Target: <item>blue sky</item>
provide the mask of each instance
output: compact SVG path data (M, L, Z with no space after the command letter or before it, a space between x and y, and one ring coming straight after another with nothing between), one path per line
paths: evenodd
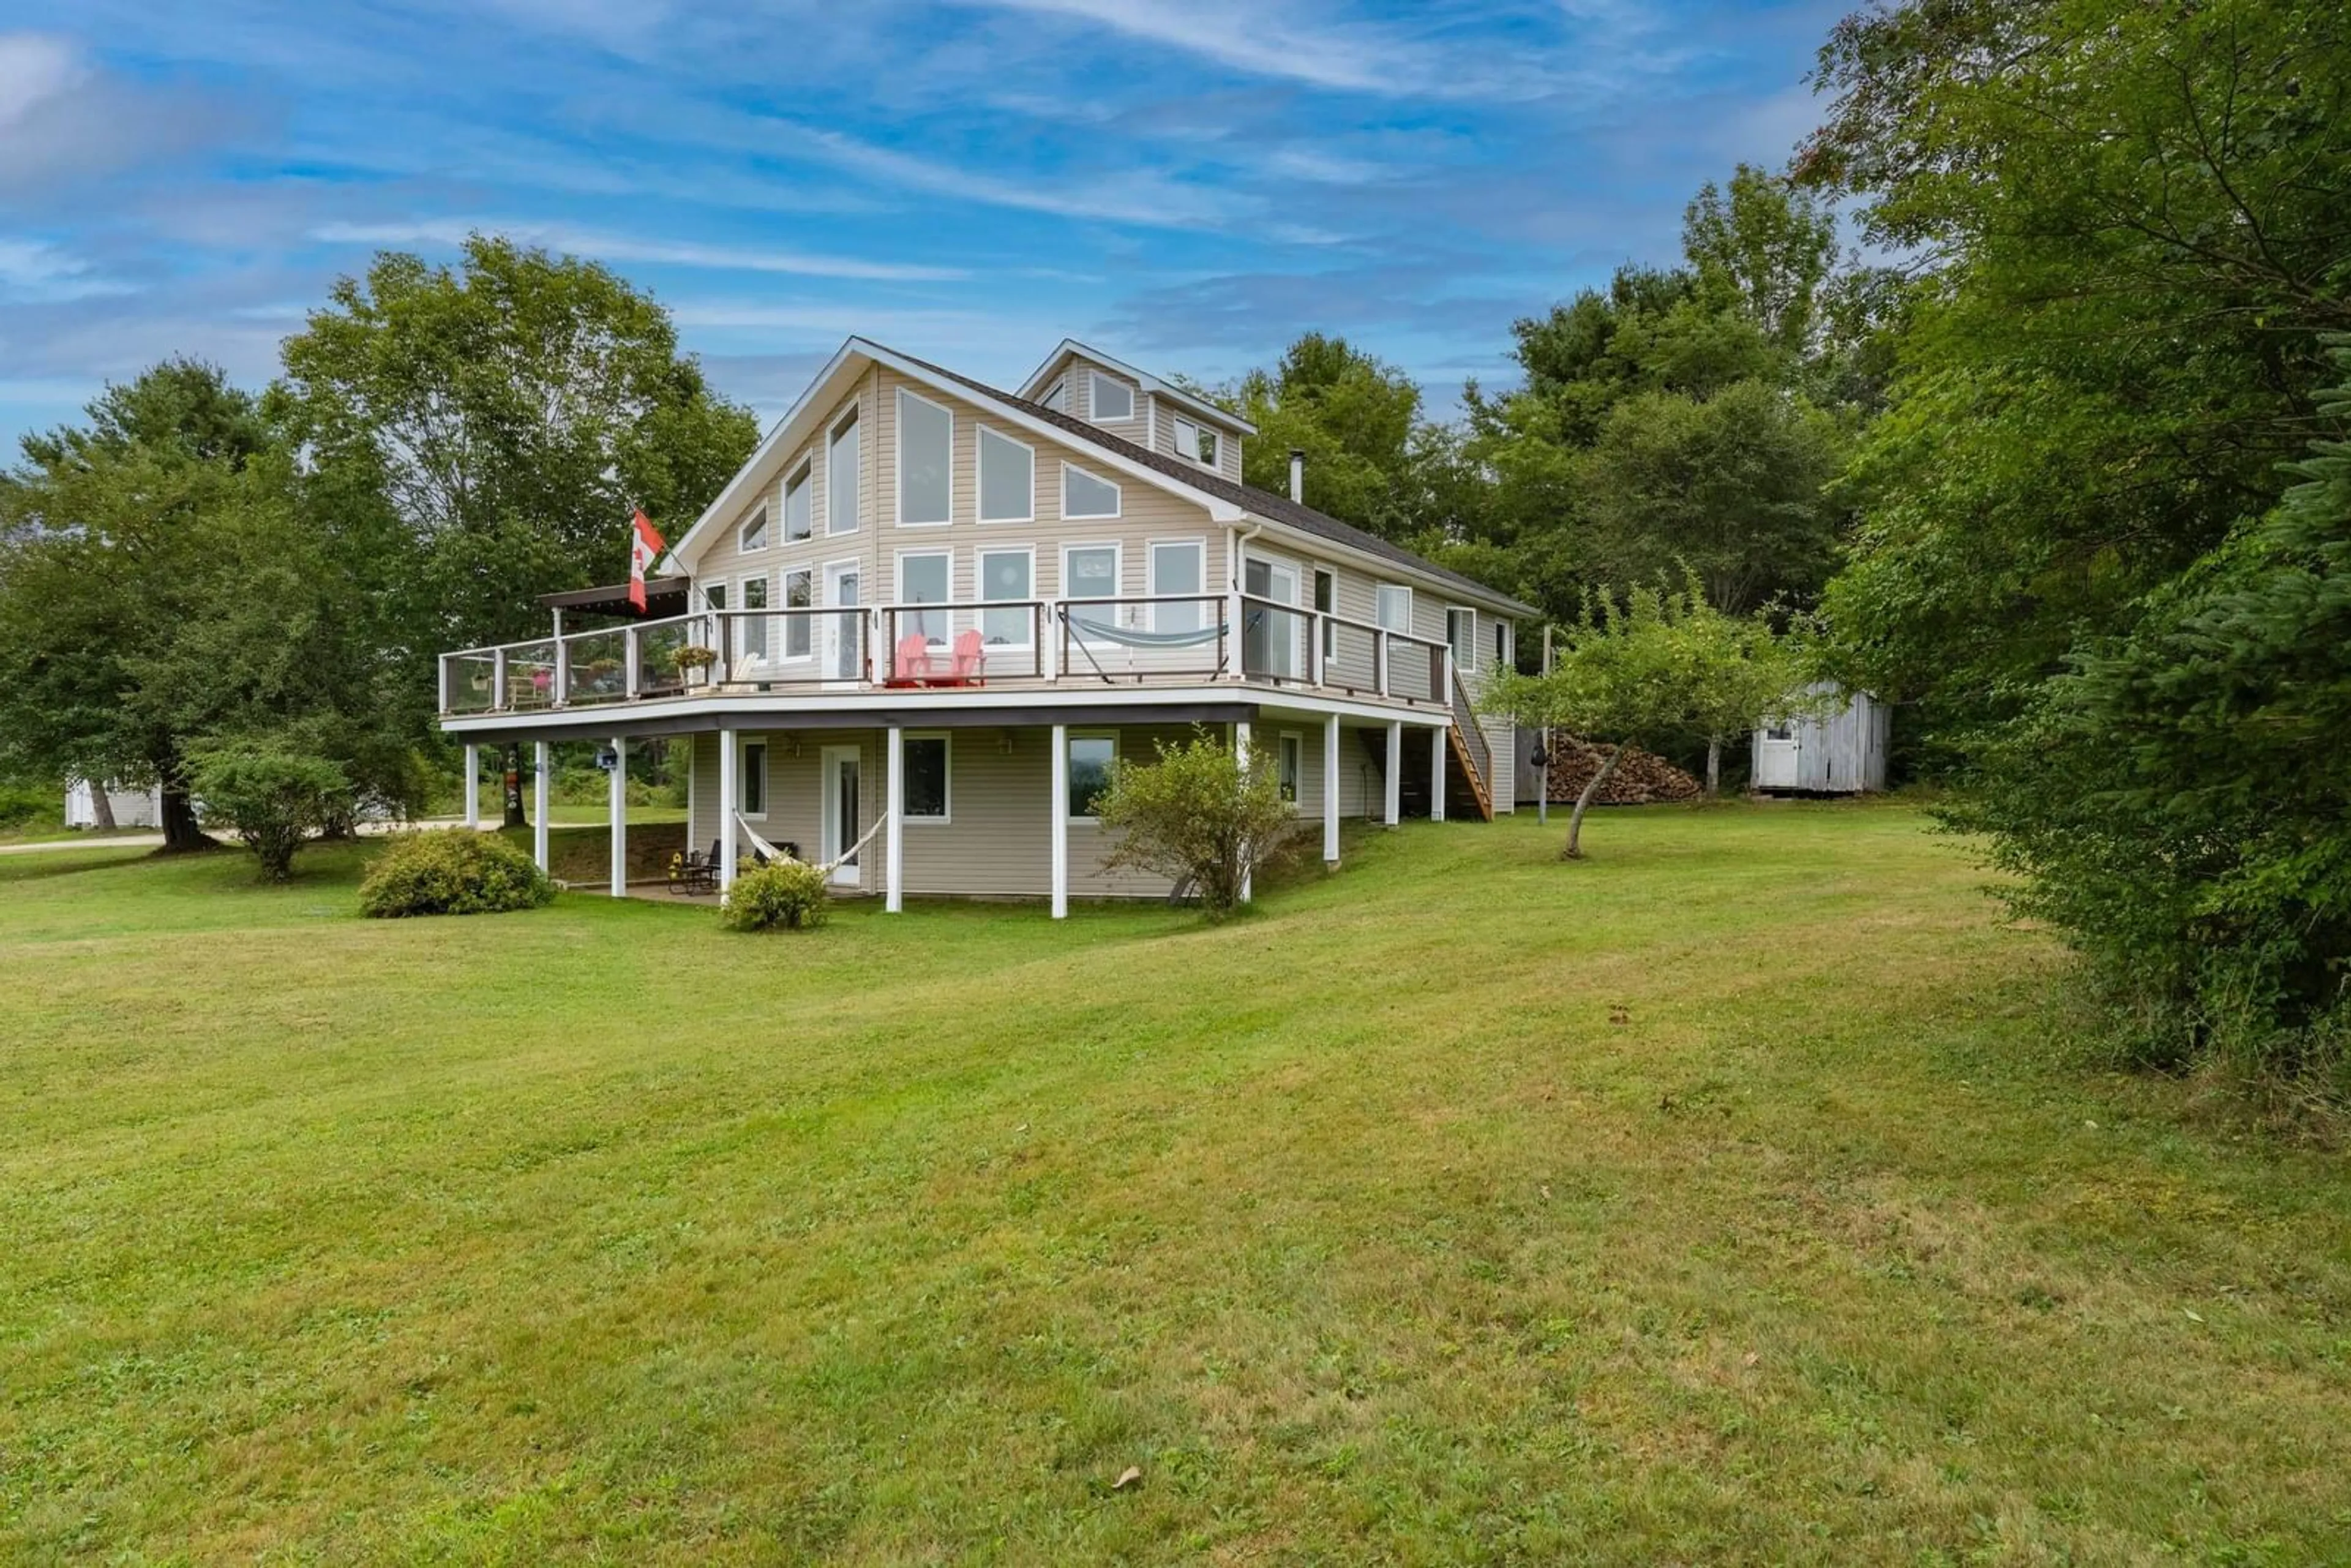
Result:
M1742 159L1778 166L1814 115L1802 75L1840 5L1739 5L1710 0L1385 5L1317 0L975 0L699 5L682 0L465 0L417 4L0 0L0 442L70 417L101 386L172 351L209 356L256 388L329 283L385 246L444 257L475 226L599 257L661 298L720 388L771 417L851 331L1012 383L1063 335L1078 335L1150 368L1220 380L1270 359L1301 329L1339 330L1421 376L1441 406L1467 376L1507 381L1507 325L1633 258L1670 258L1688 194Z

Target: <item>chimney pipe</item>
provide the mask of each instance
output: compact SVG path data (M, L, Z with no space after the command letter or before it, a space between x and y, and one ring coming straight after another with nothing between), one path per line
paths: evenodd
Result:
M1305 454L1303 449L1294 447L1290 450L1290 481L1289 486L1290 498L1294 502L1302 504L1303 476Z

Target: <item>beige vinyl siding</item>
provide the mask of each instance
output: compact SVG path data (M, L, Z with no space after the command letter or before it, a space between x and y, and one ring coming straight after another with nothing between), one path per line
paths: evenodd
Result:
M741 608L740 579L756 574L768 578L770 605L781 606L781 574L789 570L811 570L820 603L822 598L822 566L856 558L864 568L866 601L874 600L872 568L875 549L874 504L877 467L877 372L869 370L853 392L835 404L810 441L785 459L775 477L745 503L701 552L692 572L699 608L701 588L725 582L729 608ZM854 534L829 537L830 485L828 445L831 432L852 408L858 413L861 430L859 527ZM812 535L809 540L783 543L783 488L805 461L810 464ZM746 553L740 548L742 526L763 507L768 513L768 548Z

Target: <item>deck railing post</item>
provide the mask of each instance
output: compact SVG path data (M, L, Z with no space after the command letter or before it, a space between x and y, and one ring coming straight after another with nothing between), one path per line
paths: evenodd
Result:
M450 671L453 655L444 653L439 657L437 674L439 711L446 715L450 710L450 699L451 686Z
M1058 682L1061 665L1060 650L1054 638L1059 623L1056 601L1045 601L1036 606L1038 617L1037 635L1043 679L1050 683Z
M569 695L569 653L568 642L559 638L555 643L555 669L552 706L560 707L568 706Z
M1384 698L1389 696L1389 675L1390 655L1389 634L1385 627L1375 629L1374 641L1375 687L1378 695Z
M642 650L640 629L634 626L623 628L624 655L623 666L624 679L624 700L635 701L640 694L640 684Z
M501 646L493 650L493 680L491 706L493 710L503 711L510 706L507 674L507 651Z

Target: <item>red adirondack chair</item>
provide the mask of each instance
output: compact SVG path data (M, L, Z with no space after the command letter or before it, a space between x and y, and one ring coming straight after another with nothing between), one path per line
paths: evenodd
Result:
M984 656L982 634L976 629L967 629L957 636L955 642L950 678L953 685L980 685Z
M931 664L927 640L921 632L912 632L901 638L896 646L891 684L902 685L920 685L928 680L931 674Z

